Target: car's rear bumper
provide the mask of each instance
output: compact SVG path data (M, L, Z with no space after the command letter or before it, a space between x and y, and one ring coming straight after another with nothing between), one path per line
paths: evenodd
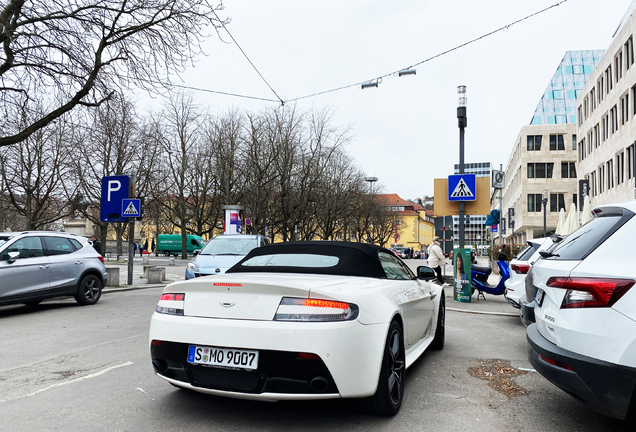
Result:
M591 409L604 415L625 420L629 412L636 386L636 368L628 367L602 361L565 350L552 343L542 336L537 327L535 323L527 328L528 353L529 361L537 371L548 380ZM551 364L547 359L556 363Z
M536 301L528 302L524 294L520 300L520 306L519 310L520 318L522 322L525 326L528 326L535 322L536 322L535 315L534 310L535 312Z
M270 400L295 399L322 399L330 397L365 397L373 395L376 391L388 324L363 325L358 321L311 323L206 318L177 316L155 313L151 320L150 341L159 340L166 349L161 349L151 344L151 356L156 373L176 384L206 393L222 395L229 393L238 398ZM258 350L263 353L257 370L259 378L243 372L221 372L217 369L204 371L187 363L186 349L190 344L203 346ZM310 384L314 377L325 377L331 386L320 391L313 391ZM298 353L309 353L318 355L320 360L299 360Z

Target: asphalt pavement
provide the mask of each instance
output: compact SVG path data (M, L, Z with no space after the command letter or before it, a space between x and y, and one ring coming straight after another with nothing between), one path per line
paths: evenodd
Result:
M174 431L178 432L217 431L323 431L327 430L471 432L476 431L501 432L542 432L546 431L615 432L630 430L630 425L595 414L531 370L526 353L525 329L517 317L457 312L447 312L446 343L442 351L427 351L407 372L405 400L401 410L394 418L384 418L360 413L346 400L280 402L272 403L247 401L215 397L175 388L154 375L149 356L148 328L161 288L150 288L106 294L93 306L80 307L71 299L47 301L34 308L17 305L0 307L0 430L8 432L62 432ZM486 369L491 364L501 365L500 369ZM499 300L487 298L492 304Z

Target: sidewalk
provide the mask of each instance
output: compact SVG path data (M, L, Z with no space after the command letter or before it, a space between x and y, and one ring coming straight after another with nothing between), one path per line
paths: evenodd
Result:
M128 263L126 262L111 261L105 260L104 264L107 267L118 267L120 270L120 277L118 282L109 280L107 285L103 290L104 293L126 291L140 289L163 287L175 281L184 279L183 276L176 274L175 275L174 266L165 265L166 271L166 282L149 284L148 279L143 277L143 265L139 262L135 262L133 268L133 274L132 285L128 285ZM152 258L150 262L152 266Z
M454 300L454 293L452 281L444 288L447 310L455 312L477 313L516 317L519 317L519 310L510 305L506 300L503 295L491 295L484 292L485 300L475 292L471 298L471 303L467 303L459 302ZM443 272L449 281L453 277L453 266L447 261ZM491 274L488 280L489 284L493 285L497 285L500 279L499 275ZM478 258L478 265L483 266L489 266L489 261L485 258ZM422 260L424 265L426 265L427 260Z

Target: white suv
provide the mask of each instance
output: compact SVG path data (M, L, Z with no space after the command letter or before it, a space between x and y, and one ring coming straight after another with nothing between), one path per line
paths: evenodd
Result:
M520 308L520 299L525 293L525 278L532 264L540 258L539 252L548 249L553 243L549 237L534 239L527 241L528 246L519 253L515 258L510 261L510 278L504 282L505 288L504 298L513 306L518 309Z
M628 203L602 206L593 210L593 219L547 251L541 252L542 258L533 265L525 281L537 289L535 315L537 323L528 326L529 360L540 374L590 408L605 415L621 419L636 414L636 283L636 251L633 244L636 237L636 200Z

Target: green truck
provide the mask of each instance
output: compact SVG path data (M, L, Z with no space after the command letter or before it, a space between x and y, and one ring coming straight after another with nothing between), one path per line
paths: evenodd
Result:
M182 234L160 234L158 237L158 244L157 249L159 254L163 254L167 257L174 255L178 255L182 253ZM206 243L200 236L194 235L187 235L187 253L192 254L196 251L201 250Z

